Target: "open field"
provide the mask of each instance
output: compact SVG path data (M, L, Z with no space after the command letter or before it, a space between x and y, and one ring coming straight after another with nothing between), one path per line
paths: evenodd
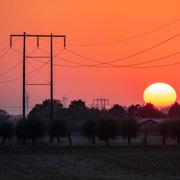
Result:
M157 179L170 180L180 179L180 147L174 146L163 147L161 146L151 146L147 147L137 146L116 146L107 148L100 146L101 147L91 146L76 146L70 147L66 146L44 145L43 144L36 147L29 145L24 147L20 146L15 146L11 147L7 145L0 147L0 180L35 180L33 179L42 180L91 180L115 180L119 179L126 180L147 180Z

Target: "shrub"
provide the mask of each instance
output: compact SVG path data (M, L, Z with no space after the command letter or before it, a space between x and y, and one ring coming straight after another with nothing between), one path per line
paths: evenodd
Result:
M7 120L3 120L5 121L0 121L0 137L2 137L1 145L2 144L3 145L5 143L6 139L11 139L13 135L13 123Z
M35 118L30 118L25 120L21 120L17 123L16 128L16 134L19 140L23 139L23 144L25 144L26 140L27 139L31 139L33 143L33 145L36 145L36 139L39 138L43 137L45 133L46 128L45 127L44 123L40 120L38 118L34 117Z
M128 139L128 143L131 144L131 140L132 138L136 138L138 135L140 128L140 126L136 119L131 117L127 117L129 118L123 120L121 123L121 132L120 132L123 138L127 138Z
M119 132L119 123L116 119L112 118L102 118L97 121L96 129L96 133L99 138L100 139L105 140L106 146L109 146L109 139L115 139L117 136Z
M88 119L84 121L82 127L82 129L83 135L91 141L92 141L93 144L95 144L96 130L95 132L96 126L96 120L92 119Z
M160 134L162 137L162 144L165 145L166 145L166 141L169 135L170 125L169 121L168 120L164 120L166 121L161 122L158 127L158 130Z
M66 137L67 129L66 122L62 120L58 119L56 119L50 122L50 124L49 133L51 141L52 143L53 141L53 140L56 136L57 140L57 143L61 142L60 141L60 137Z

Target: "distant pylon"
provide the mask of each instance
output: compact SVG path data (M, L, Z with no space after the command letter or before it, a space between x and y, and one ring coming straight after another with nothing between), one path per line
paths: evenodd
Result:
M64 96L63 96L61 100L61 101L63 105L63 107L67 108L65 107L67 107L68 98Z
M109 105L109 99L101 98L96 98L98 99L93 99L93 104L92 104L94 108L100 109L101 110L105 110L107 105Z
M26 101L26 116L29 112L29 106L30 96L27 92L26 90L26 96L25 101L26 99L25 103Z

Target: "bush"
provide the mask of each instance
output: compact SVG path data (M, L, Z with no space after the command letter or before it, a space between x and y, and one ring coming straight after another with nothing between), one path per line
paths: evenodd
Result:
M120 132L123 138L127 138L128 139L128 143L131 144L131 140L132 138L136 138L138 135L140 128L140 126L138 122L135 118L130 117L126 119L124 119L121 123L121 132Z
M28 120L20 119L17 123L15 128L16 134L17 137L19 142L21 142L21 140L23 140L23 144L25 144L27 136L27 133L26 128L27 130L26 125L26 121Z
M169 121L170 125L169 133L170 137L172 137L174 140L176 137L177 143L178 144L180 144L180 119L178 118L174 118L176 119L172 119Z
M96 126L96 120L92 119L88 119L84 121L82 127L82 129L83 135L91 141L92 141L93 144L95 144L96 130L95 132Z
M13 123L7 120L3 120L5 121L0 121L0 137L2 137L1 145L2 144L3 145L5 143L6 139L11 139L13 135Z
M16 128L16 134L19 140L23 139L23 144L25 144L26 140L27 139L31 139L33 143L33 145L36 145L36 139L39 138L43 137L45 133L46 128L45 127L44 123L40 120L39 119L34 117L35 118L30 118L25 120L21 120L17 123Z
M56 119L50 122L50 124L49 133L51 141L52 142L54 141L52 140L56 137L57 139L58 144L60 141L60 137L66 137L67 129L66 122L62 120L58 119Z
M169 135L170 127L170 122L168 120L164 120L166 121L161 122L158 127L158 130L159 132L162 137L162 144L165 145L166 145L166 141Z
M99 138L100 139L105 140L106 146L109 146L109 139L115 139L117 136L119 132L119 123L116 119L112 118L102 118L97 121L96 129L96 133Z

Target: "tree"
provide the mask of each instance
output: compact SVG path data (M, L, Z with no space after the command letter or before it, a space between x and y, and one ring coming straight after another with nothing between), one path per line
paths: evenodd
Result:
M0 109L0 121L5 121L9 119L10 117L10 115L4 110Z
M69 110L74 111L82 111L87 110L87 106L86 108L85 102L79 99L80 100L75 100L71 101L70 105L69 106Z
M26 121L28 120L20 119L17 123L15 127L15 130L17 138L18 138L18 142L21 142L22 139L22 141L23 146L26 142L27 134L26 128L27 129L26 125L27 125Z
M32 109L28 115L28 118L36 118L40 119L45 122L46 122L46 125L49 125L50 119L50 111L51 101L49 99L42 101L42 104L38 104ZM62 103L58 100L53 100L54 112L54 116L55 118L59 116L59 114L63 111L63 107Z
M109 139L114 139L118 136L119 132L119 122L114 118L102 118L98 120L97 119L96 132L96 133L99 138L100 139L105 140L106 146L109 146Z
M139 113L139 116L143 118L159 118L164 117L163 113L156 108L155 108L153 104L149 103L146 104L146 105L142 107Z
M144 137L143 144L147 144L148 134L151 132L155 132L156 131L157 133L158 122L157 122L153 120L149 119L150 120L147 120L143 122L139 125L141 125L141 130L144 134Z
M158 130L160 134L162 137L162 144L165 145L166 145L166 141L169 135L169 126L170 124L168 120L164 120L166 121L161 122L158 127Z
M172 138L176 138L177 142L177 144L180 144L180 119L178 118L173 119L169 120L170 126L170 135Z
M17 123L16 128L16 134L20 142L21 139L23 139L23 144L27 143L26 142L26 139L31 139L34 146L35 144L36 146L36 139L39 138L43 137L45 133L46 129L43 121L38 118L34 117L32 117L24 120L21 120Z
M136 105L132 105L128 107L128 112L129 116L135 117L139 116L139 114L141 110L142 106L141 108L141 105L137 104Z
M122 137L123 137L128 139L128 143L131 144L131 138L135 138L137 137L139 132L140 126L138 122L135 118L131 117L127 117L129 118L124 119L121 124L121 132L120 130Z
M72 143L71 139L70 134L67 130L67 126L66 121L58 118L54 120L50 123L49 133L51 141L52 143L53 141L53 140L56 136L57 140L57 143L61 142L60 141L60 137L66 137L67 135L69 142L70 146Z
M0 110L0 137L2 137L2 141L1 144L4 144L6 140L7 139L11 139L13 135L13 129L12 131L13 127L13 123L9 121L10 115L4 110Z
M38 118L34 117L35 118L29 118L26 120L26 124L27 138L32 140L34 146L35 144L36 146L36 139L39 138L43 137L45 133L45 131L46 129L44 124L43 121Z
M0 121L0 137L2 137L1 145L2 144L3 145L5 143L6 139L11 139L13 135L13 123L7 120L5 121Z
M118 104L115 104L109 111L113 116L118 117L122 117L126 116L126 112L123 107Z
M87 138L92 141L93 144L95 144L96 132L96 120L95 120L91 118L89 119L88 119L83 122L82 129L83 135Z
M180 106L177 102L173 104L170 108L168 114L169 117L180 117Z

